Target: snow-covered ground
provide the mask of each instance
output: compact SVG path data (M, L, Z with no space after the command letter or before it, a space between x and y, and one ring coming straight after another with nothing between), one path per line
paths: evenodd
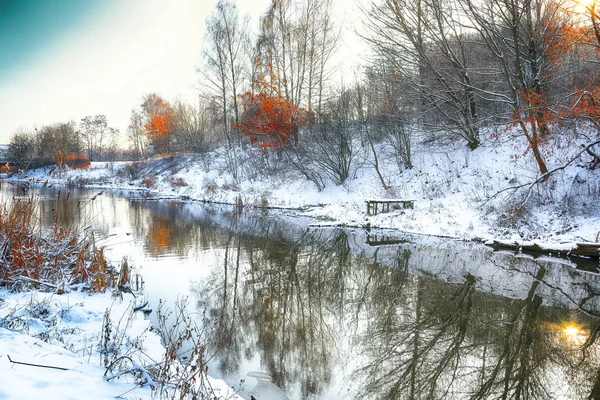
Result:
M286 162L273 159L267 168L244 152L247 162L240 166L241 173L236 181L226 166L223 148L203 157L196 155L183 155L164 159L158 158L145 165L94 163L88 171L69 171L49 176L45 170L32 171L26 178L38 182L79 184L145 190L157 197L182 197L186 199L236 204L239 198L244 206L263 206L296 209L298 214L315 218L315 223L346 226L366 226L401 230L407 232L471 240L475 239L536 240L546 242L595 242L600 229L600 177L597 171L587 169L588 161L584 154L566 168L553 174L547 183L527 186L540 176L531 152L524 154L525 140L516 133L503 133L504 142L485 137L481 146L472 151L461 143L443 144L437 143L415 144L412 157L414 168L401 171L384 148L380 149L379 159L381 172L388 188L384 191L367 151L351 171L351 177L342 185L329 184L321 191ZM414 209L406 209L370 216L366 215L366 199L415 199ZM582 149L574 142L569 145L547 144L546 161L550 170L563 165ZM516 191L507 188L524 186Z
M160 397L140 371L140 378L127 373L116 379L104 379L107 369L104 365L102 350L108 350L109 362L114 355L130 357L126 360L126 367L155 365L163 359L165 350L158 335L150 329L150 322L144 319L141 312L133 313L134 298L130 295L113 297L110 293L93 295L77 292L61 295L34 292L12 293L0 289L0 399L62 399L147 399ZM207 378L216 395L224 399L240 399L223 381ZM111 333L107 336L104 323L107 311L110 316ZM112 376L110 371L105 376Z

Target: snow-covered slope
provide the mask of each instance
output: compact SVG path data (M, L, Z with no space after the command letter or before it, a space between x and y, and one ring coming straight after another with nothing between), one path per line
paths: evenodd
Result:
M401 171L382 144L379 148L380 169L388 189L383 187L366 150L357 161L349 179L342 186L330 183L320 191L282 157L265 158L253 149L238 150L239 164L236 169L231 167L231 157L222 147L207 155L184 155L153 159L146 163L93 164L89 171L70 171L50 176L42 169L28 174L29 179L39 182L81 184L147 190L154 197L181 197L185 199L236 204L255 207L273 207L298 209L298 214L312 217L325 224L387 228L416 233L468 239L535 239L552 242L571 241L594 242L600 230L600 181L598 171L589 170L585 154L567 167L553 174L548 181L537 185L528 185L540 176L532 155L523 151L526 147L523 138L515 133L504 133L505 140L485 139L480 147L472 151L461 143L421 143L413 146L413 169ZM415 199L415 207L367 217L365 201L374 198ZM577 143L563 145L548 143L546 149L546 161L550 170L565 164L581 149Z

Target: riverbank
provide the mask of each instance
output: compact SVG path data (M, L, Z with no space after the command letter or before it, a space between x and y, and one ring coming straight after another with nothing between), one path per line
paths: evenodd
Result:
M486 241L490 240L535 241L547 243L596 242L600 231L600 178L596 170L589 170L585 153L564 168L552 174L547 182L532 184L539 178L533 156L521 153L525 145L522 138L517 135L504 142L488 138L473 152L464 146L450 143L417 144L413 150L413 169L399 171L393 159L381 157L379 167L385 190L373 165L366 158L353 169L350 178L342 185L329 184L321 191L298 171L278 159L252 161L254 148L241 155L247 162L233 171L224 150L219 149L204 155L190 154L156 158L140 163L93 163L89 170L72 170L59 173L41 169L13 178L41 184L67 184L143 191L152 198L171 198L228 204L246 207L291 209L297 215L313 218L315 225L380 228L467 240ZM370 199L414 199L414 208L393 210L375 215L367 215L365 202ZM559 168L574 158L579 150L576 142L572 145L554 149L548 156L549 170Z
M0 399L24 399L42 397L52 399L163 398L196 393L202 395L210 393L222 398L235 399L239 398L223 381L210 378L202 367L206 354L195 349L205 349L208 338L199 334L194 336L192 351L182 353L183 333L199 331L186 314L184 304L176 303L174 311L161 307L150 311L145 306L142 280L133 274L126 257L119 263L109 260L94 233L82 227L81 231L60 223L58 207L50 227L44 226L40 211L44 207L42 198L37 196L23 196L19 194L8 200L4 197L0 213L0 368ZM143 315L147 311L154 312L156 317L153 326ZM21 181L16 193L28 190ZM68 213L67 204L59 208L63 216Z
M155 369L160 367L166 351L159 336L140 312L133 312L136 300L131 294L124 294L116 297L109 293L91 295L84 292L74 292L60 295L35 291L12 293L0 288L0 387L0 399L30 399L43 397L47 399L152 399L165 388L161 382L153 381L156 371L149 373L150 366ZM218 398L240 399L223 381L205 376L204 387L210 387ZM117 365L119 359L124 361L123 365Z

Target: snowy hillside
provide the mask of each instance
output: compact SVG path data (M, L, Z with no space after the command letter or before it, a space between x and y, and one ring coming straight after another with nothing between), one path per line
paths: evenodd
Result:
M329 225L364 226L396 229L409 232L466 239L533 239L555 242L569 241L594 242L600 229L600 189L598 171L589 170L585 153L564 169L553 173L547 182L531 185L540 176L531 154L524 154L524 139L516 134L503 133L504 140L488 138L473 152L461 143L417 143L413 149L413 168L401 171L383 146L378 148L380 171L388 189L384 190L367 150L356 160L349 179L341 186L329 182L321 192L283 157L261 155L258 149L237 150L237 180L232 173L231 156L222 148L205 155L192 154L153 159L143 163L93 164L89 171L69 171L49 176L45 170L37 170L27 176L30 181L145 190L153 197L179 197L191 200L237 204L245 206L297 209L298 214L315 218L318 223ZM376 198L415 199L414 209L397 210L374 216L366 216L365 200ZM566 147L548 143L547 163L550 170L563 166L582 150L575 142Z

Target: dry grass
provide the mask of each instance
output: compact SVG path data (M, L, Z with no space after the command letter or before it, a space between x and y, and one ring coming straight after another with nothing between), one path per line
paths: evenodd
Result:
M215 194L218 188L218 185L212 180L208 180L204 182L204 187L206 192L210 194Z
M57 222L52 229L43 229L37 215L37 204L33 197L15 200L11 206L3 205L0 210L0 286L15 291L34 289L63 293L75 289L103 292L120 284L117 270L105 258L103 249L96 246L93 233L81 238L77 233L59 226Z
M179 177L180 178L173 178L169 179L169 182L172 187L183 187L187 186L187 185L183 178Z
M156 184L156 177L154 176L144 176L142 179L142 185L148 188L153 188Z

